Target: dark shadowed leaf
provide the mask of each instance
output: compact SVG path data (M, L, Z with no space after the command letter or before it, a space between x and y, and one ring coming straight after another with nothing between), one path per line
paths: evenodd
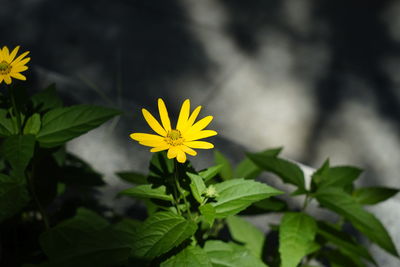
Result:
M315 196L321 205L341 215L351 222L354 226L356 228L371 240L393 255L399 256L391 238L386 230L379 220L372 214L364 210L360 204L351 196L338 188L326 188L321 190L318 190Z
M17 134L17 130L13 123L13 121L9 118L7 116L8 112L4 109L0 109L0 136L5 137L5 136L9 136L15 134Z
M3 143L1 147L1 154L9 161L14 170L24 171L26 167L29 163L33 155L34 151L35 141L35 137L32 135L13 135L6 138Z
M51 84L51 85L47 87L47 88L32 96L31 101L32 99L34 109L40 112L48 111L48 110L62 107L63 105L61 98L57 95L55 84Z
M136 184L146 184L148 183L147 178L148 177L140 173L128 171L124 172L120 172L116 173L121 179L129 183Z
M11 177L4 174L0 174L0 222L14 215L22 209L29 201L30 197L24 181L24 177Z

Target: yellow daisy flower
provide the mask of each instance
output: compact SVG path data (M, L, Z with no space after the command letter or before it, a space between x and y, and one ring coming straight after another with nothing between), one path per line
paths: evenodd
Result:
M151 152L156 152L166 150L168 150L167 156L169 159L176 158L178 162L183 163L186 161L186 153L193 156L197 155L197 152L191 148L200 149L210 149L215 146L211 143L197 140L216 135L218 132L211 130L202 130L209 125L213 118L212 116L208 116L194 123L202 107L198 106L190 115L190 100L186 99L182 105L178 119L177 124L175 129L172 129L171 124L165 104L162 99L158 99L158 107L162 125L146 109L142 109L143 115L149 126L159 135L143 133L134 133L130 135L131 138L137 141L142 145L152 147Z
M26 80L26 77L20 73L28 69L26 65L30 60L30 58L23 58L30 53L26 51L16 58L15 58L19 50L20 46L15 47L10 54L8 47L4 46L0 51L0 85L3 80L7 84L11 84L13 78L21 80Z

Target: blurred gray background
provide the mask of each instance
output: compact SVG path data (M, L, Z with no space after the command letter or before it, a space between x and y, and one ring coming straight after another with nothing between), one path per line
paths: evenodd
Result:
M312 167L319 167L328 156L333 164L349 164L359 166L365 170L358 184L367 186L378 185L399 188L400 154L399 124L400 120L400 1L255 0L251 1L231 0L172 0L168 1L144 0L89 1L23 0L0 0L0 28L2 45L13 46L21 44L23 49L31 51L31 68L27 74L33 91L55 81L67 104L89 103L121 108L125 113L122 117L69 143L69 149L93 164L94 168L104 173L109 186L103 189L103 202L121 212L132 203L113 199L116 193L128 186L116 179L114 172L122 170L145 170L150 154L147 149L128 139L131 132L149 131L139 111L143 106L156 113L156 99L162 96L175 119L183 99L190 98L193 105L203 105L202 115L214 115L214 120L210 127L220 134L211 141L236 164L243 156L245 152L280 146L284 147L283 156ZM382 220L400 249L400 194L394 198L370 209ZM381 266L400 266L400 262L373 245L372 249ZM212 151L201 151L193 161L199 169L213 162Z

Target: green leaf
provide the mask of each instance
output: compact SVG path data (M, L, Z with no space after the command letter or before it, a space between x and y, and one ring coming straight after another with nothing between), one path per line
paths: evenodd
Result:
M199 174L204 180L206 182L215 177L221 170L223 166L222 164L214 166L213 166L204 170L200 171Z
M399 189L390 188L384 187L364 187L366 188L361 188L357 189L353 192L353 196L359 204L364 205L373 205L386 200L397 194L399 191Z
M133 243L132 252L134 257L147 259L151 259L161 255L180 244L194 234L197 229L196 223L192 221L188 221L183 217L171 212L159 212L154 214L150 217L140 226L135 235L135 242Z
M237 216L229 216L226 221L231 235L234 240L240 242L244 243L245 247L249 249L256 257L261 258L262 256L262 251L264 244L265 240L265 236L263 232L253 225L247 221Z
M141 185L139 184L148 184L147 177L144 175L136 172L132 172L128 171L126 172L120 172L116 173L121 179L129 183Z
M14 215L20 211L24 207L28 204L30 198L25 184L23 178L15 177L11 177L4 174L0 174L0 222Z
M8 110L0 109L0 137L10 136L17 133L16 129L13 124L13 121L9 118L7 116L8 112L6 111Z
M374 263L376 263L370 254L367 249L355 242L353 238L348 234L344 232L337 229L332 225L322 221L318 221L318 228L317 233L329 242L335 245L339 250L348 255L352 258L362 257Z
M115 266L128 259L132 249L127 245L120 232L114 230L110 227L108 222L90 210L82 209L78 209L77 215L73 218L65 221L41 235L39 240L43 250L49 258L50 266Z
M105 184L100 173L96 172L88 163L76 156L68 153L66 157L66 164L63 166L61 168L62 175L59 177L59 181L69 185L90 186L101 186Z
M339 166L335 167L332 167L326 170L322 173L320 175L320 183L318 184L318 188L329 187L338 187L343 188L348 185L350 185L358 178L362 171L361 169L355 167L349 166Z
M349 266L360 267L365 267L366 265L357 258L354 258L347 255L338 250L323 250L321 253L323 257L325 257L329 262L332 267L345 267Z
M24 171L26 167L29 163L33 155L34 151L35 141L35 137L32 135L13 135L6 138L1 146L1 153L10 163L13 169L20 171Z
M207 254L211 262L214 267L263 267L268 266L255 256L246 248L233 243L226 243L219 241L210 240L205 243L204 250Z
M222 165L222 167L219 173L220 173L221 178L224 180L228 180L233 178L233 172L232 167L228 159L221 153L217 150L215 150L214 153L215 160L216 164L221 165Z
M200 212L203 216L205 222L211 226L213 225L216 215L216 212L214 207L209 203L208 203L204 205L199 207Z
M269 186L268 185L250 180L238 179L235 179L227 181L214 185L218 194L216 200L218 201L212 203L216 211L217 218L222 218L226 217L230 215L234 215L243 210L249 206L253 203L266 198L277 195L284 193Z
M281 258L281 267L296 267L303 257L307 255L310 250L310 246L314 246L314 240L316 233L317 227L316 223L313 218L303 213L286 213L282 219L281 224L279 228L279 250Z
M147 184L145 185L141 185L121 191L118 195L123 195L130 196L136 198L145 199L149 198L170 201L174 200L173 199L172 195L166 193L166 188L165 186L161 186L153 189L151 184Z
M113 109L102 107L87 105L78 105L70 107L58 108L50 111L45 114L42 120L42 127L37 136L38 140L43 147L52 147L60 145L95 128L115 116L120 114L120 111Z
M41 121L40 116L38 113L34 113L31 117L29 117L27 121L23 130L23 134L25 135L30 134L35 135L39 132L41 125Z
M351 222L354 226L356 228L371 240L393 255L398 256L395 246L387 231L378 219L370 213L364 210L360 204L356 202L354 198L338 188L324 188L326 189L318 190L315 196L321 205L341 215Z
M211 267L213 266L208 256L204 250L197 246L196 247L192 246L189 246L183 250L176 255L173 256L164 262L159 266L163 267Z
M239 163L234 172L234 176L236 177L248 179L253 179L257 177L261 172L261 169L248 158L245 158L244 160ZM259 155L264 155L268 156L277 157L281 151L283 149L281 148L275 148L256 153Z
M254 154L248 154L248 156L258 167L262 169L273 173L280 177L284 181L282 182L293 184L297 186L300 193L305 192L304 177L303 171L295 164L286 160L273 156L260 153Z
M194 198L201 204L203 203L204 198L202 195L202 194L206 189L206 185L205 185L202 177L198 175L188 172L187 173L187 174L191 180L190 187Z
M50 86L34 95L31 99L33 103L34 109L38 110L39 112L43 112L48 110L62 107L63 105L62 101L57 94L55 84L51 84Z
M286 202L282 200L277 198L271 197L272 198L265 199L257 202L253 204L256 207L261 209L265 211L271 211L276 212L285 210L287 207L287 206Z

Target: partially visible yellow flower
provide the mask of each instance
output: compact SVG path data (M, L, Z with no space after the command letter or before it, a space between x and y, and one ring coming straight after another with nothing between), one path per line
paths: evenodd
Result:
M191 148L200 149L210 149L215 146L211 143L197 140L216 135L218 132L211 130L204 130L214 118L212 116L208 116L194 123L202 107L198 106L190 115L190 100L186 99L182 105L178 119L177 124L175 129L172 128L169 116L165 104L162 99L158 99L158 107L162 125L145 109L142 110L143 115L149 126L159 135L143 133L134 133L130 135L131 138L137 141L142 145L152 147L151 152L156 152L166 150L168 150L167 156L169 159L176 158L178 162L183 163L186 161L186 153L193 156L197 155L197 152Z
M26 80L26 77L20 73L28 69L25 65L30 61L30 57L26 58L24 57L29 54L29 51L26 51L16 58L20 46L15 47L10 54L8 47L4 46L0 51L0 84L3 80L7 84L11 84L13 78L21 80Z

